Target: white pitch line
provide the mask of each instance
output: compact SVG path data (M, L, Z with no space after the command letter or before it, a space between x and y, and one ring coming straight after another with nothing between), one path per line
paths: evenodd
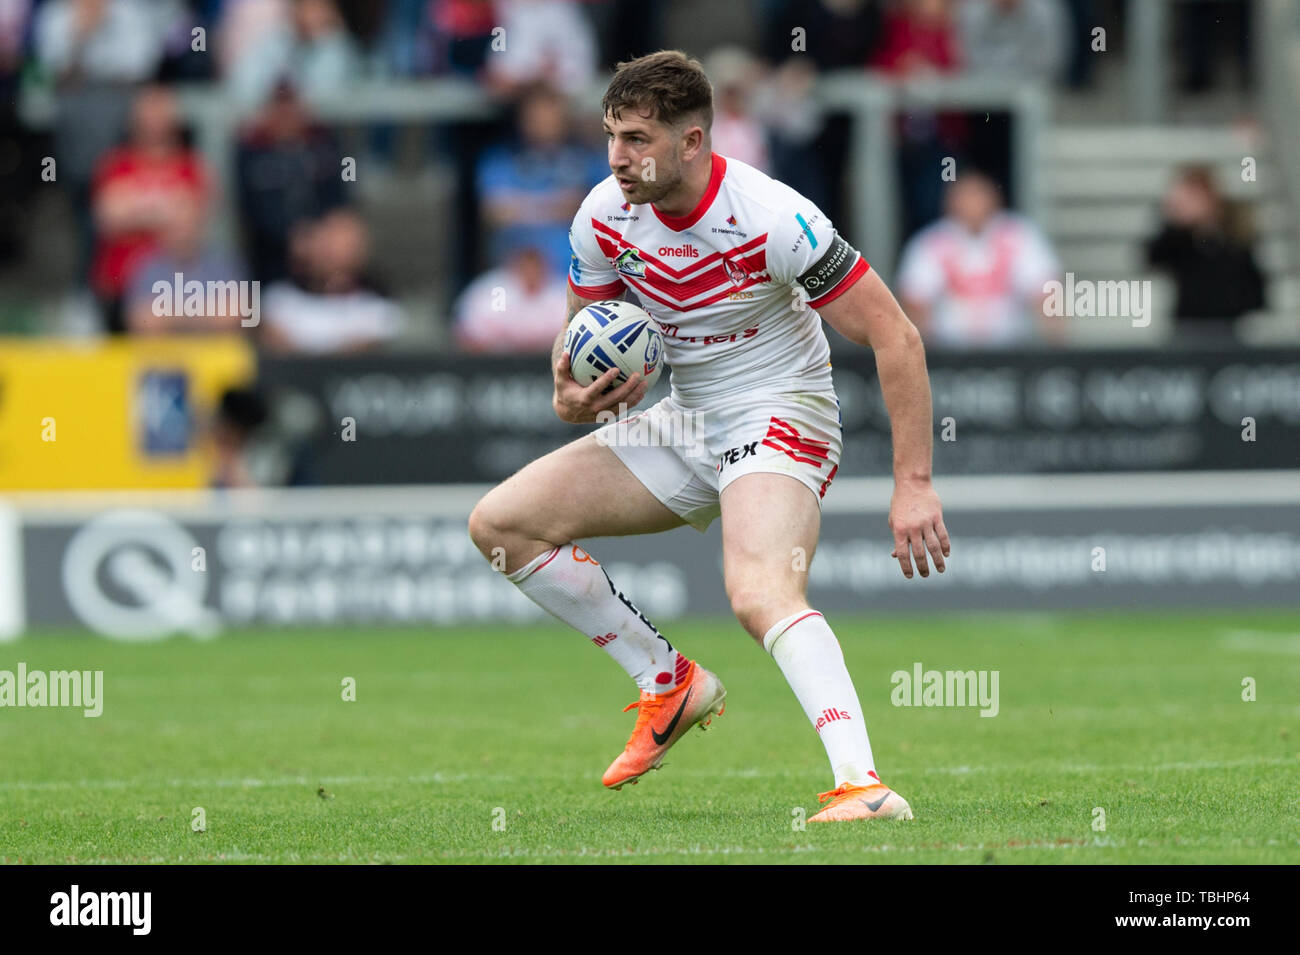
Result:
M169 788L257 788L359 785L446 785L464 782L490 782L511 785L529 780L575 778L576 774L560 773L526 775L437 772L404 776L364 775L338 776L290 776L270 778L232 777L209 779L89 779L33 782L20 780L0 781L0 791L49 791L82 789ZM896 770L891 777L918 775L967 775L983 773L1028 772L1089 772L1195 771L1269 765L1300 765L1300 757L1250 757L1224 761L1186 761L1157 764L1143 763L1119 764L1043 764L1029 763L994 766L954 766ZM792 770L765 770L752 767L743 769L716 770L678 768L674 774L696 778L793 778L806 775Z
M1222 644L1227 649L1268 653L1277 653L1291 655L1300 655L1300 634L1253 630L1237 630L1221 631Z

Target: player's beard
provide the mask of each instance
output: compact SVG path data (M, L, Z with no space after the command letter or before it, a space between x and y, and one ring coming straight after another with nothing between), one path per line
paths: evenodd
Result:
M681 186L684 180L680 166L674 167L669 176L665 177L663 169L661 165L658 171L659 175L653 180L642 180L636 187L633 193L626 197L634 204L654 204L662 200Z

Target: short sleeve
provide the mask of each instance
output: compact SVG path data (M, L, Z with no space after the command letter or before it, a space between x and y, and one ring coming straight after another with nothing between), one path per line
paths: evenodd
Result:
M933 252L933 236L927 232L922 232L910 241L904 249L899 266L898 285L900 294L903 298L924 304L932 304L942 293L945 283L945 277L937 256Z
M809 306L816 308L829 303L853 286L870 269L864 258L835 229L827 216L812 203L805 200L783 209L770 233L767 248L767 271L775 283L802 286L808 294Z
M570 289L576 294L586 299L599 300L618 294L624 290L624 284L598 244L588 208L588 204L585 200L575 216L569 232L570 260L568 283Z
M1061 266L1049 242L1039 229L1029 222L1021 222L1019 232L1019 239L1014 272L1016 289L1019 294L1031 298L1044 292L1044 284L1060 276Z

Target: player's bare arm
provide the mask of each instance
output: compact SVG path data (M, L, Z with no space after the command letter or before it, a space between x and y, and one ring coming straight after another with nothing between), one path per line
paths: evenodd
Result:
M942 517L941 502L931 482L932 440L932 411L930 387L921 336L876 272L870 270L844 294L818 309L820 315L847 339L874 349L879 379L891 423L895 482L888 522L894 537L894 553L906 578L913 577L913 558L922 577L928 576L927 550L939 573L945 570L944 558L950 555L950 540Z
M619 408L621 402L632 408L643 399L646 391L642 377L638 372L631 375L625 383L607 394L605 393L619 373L619 368L612 368L591 385L583 386L572 378L570 358L563 350L565 329L574 316L589 303L570 289L568 293L567 313L565 327L561 329L553 345L552 362L555 389L553 399L553 409L562 420L572 423L593 423L601 412Z

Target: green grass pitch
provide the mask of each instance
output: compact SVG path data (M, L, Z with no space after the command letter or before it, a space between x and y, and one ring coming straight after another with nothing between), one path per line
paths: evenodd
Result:
M210 642L116 643L75 633L38 634L0 646L0 669L103 669L105 709L97 720L66 709L0 709L0 858L7 862L619 862L1300 863L1300 613L1252 613L832 617L864 704L879 771L914 807L915 821L797 826L831 784L820 744L773 662L730 620L679 622L665 628L670 639L720 675L729 689L727 712L704 734L695 729L672 749L662 770L617 793L603 790L599 776L625 742L636 714L619 712L636 691L609 657L560 625L230 633ZM918 661L928 669L999 670L1000 713L983 719L975 709L895 707L889 675ZM356 702L341 699L346 677L356 680ZM1241 699L1247 676L1256 681L1256 701ZM202 807L207 829L193 832L194 809ZM1094 829L1097 807L1105 811L1105 831Z

